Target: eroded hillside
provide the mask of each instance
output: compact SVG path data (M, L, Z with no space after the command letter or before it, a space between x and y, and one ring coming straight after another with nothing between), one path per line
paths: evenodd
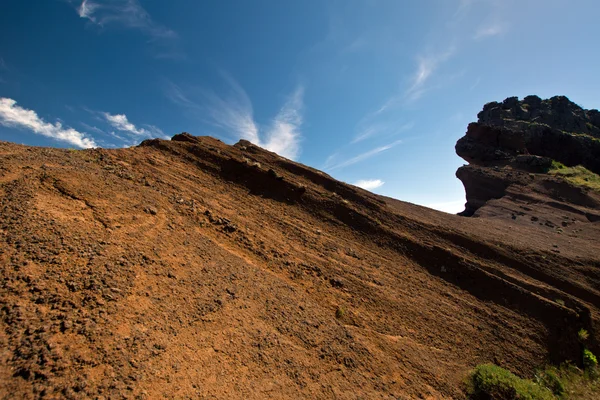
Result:
M0 350L0 396L4 398L383 398L461 398L465 374L478 363L493 362L526 377L542 364L580 358L577 330L584 328L593 334L598 329L600 298L599 196L587 192L592 203L558 207L542 194L510 198L510 208L495 207L489 217L464 218L389 199L337 181L319 171L285 159L243 141L231 147L215 139L181 134L169 141L151 140L129 149L75 151L29 147L0 142ZM531 172L535 179L559 179Z

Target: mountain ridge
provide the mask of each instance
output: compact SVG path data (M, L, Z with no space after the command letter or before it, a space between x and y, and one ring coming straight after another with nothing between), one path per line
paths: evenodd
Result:
M515 178L539 180L541 189L518 193L509 188L501 198L482 201L472 218L451 215L375 194L338 181L324 173L242 141L230 146L216 139L182 133L169 140L151 139L129 149L75 151L32 147L0 142L0 254L1 262L0 309L0 397L45 398L49 397L218 398L456 398L464 395L462 383L469 370L479 363L492 362L528 377L541 365L580 358L577 330L583 328L591 332L590 347L596 353L600 303L597 210L595 204L577 204L555 198L551 186L564 181L543 173L503 170L497 165L470 165L484 173L514 185Z

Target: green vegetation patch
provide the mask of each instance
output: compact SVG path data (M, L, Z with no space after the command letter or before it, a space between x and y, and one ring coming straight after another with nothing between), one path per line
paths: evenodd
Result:
M487 399L501 400L524 399L534 400L539 399L559 399L596 400L600 398L600 381L598 377L597 364L589 361L584 371L569 363L564 363L559 367L549 366L542 370L537 371L533 380L523 379L502 368L492 364L483 364L476 367L472 372L467 383L469 398L478 400ZM595 358L590 351L588 358Z
M543 371L538 371L535 376L535 382L539 385L548 389L556 396L559 398L564 398L566 393L565 383L561 377L564 375L560 369L553 367L548 367Z
M598 367L598 362L596 357L590 350L586 349L584 349L583 356L583 363L586 370L594 370Z
M588 188L600 192L600 176L580 165L573 167L567 167L563 164L553 160L552 166L548 172L550 174L564 179L574 185Z
M492 364L483 364L476 367L472 373L469 384L470 399L486 399L509 400L517 399L524 400L552 400L556 398L550 390L530 380L520 378L509 371Z

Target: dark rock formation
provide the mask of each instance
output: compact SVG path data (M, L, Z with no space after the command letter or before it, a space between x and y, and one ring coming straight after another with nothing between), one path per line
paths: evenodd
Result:
M478 121L470 124L465 136L458 140L455 148L458 155L467 161L470 165L461 167L457 172L457 176L465 186L467 198L466 208L462 215L471 216L490 199L498 199L504 196L506 188L515 183L516 171L532 173L546 173L552 164L552 159L569 166L581 165L600 175L600 113L596 110L585 110L564 96L556 96L544 101L536 96L527 96L521 101L516 97L507 98L502 103L494 102L488 103L478 115ZM504 173L498 174L499 171L509 171L510 177Z
M536 96L528 96L520 102L516 97L509 98L500 103L494 102L486 104L478 116L478 122L469 125L466 135L457 142L456 153L470 163L482 165L503 164L513 160L517 155L529 154L548 157L569 166L582 165L594 172L600 173L600 113L596 110L584 110L564 96L557 96L547 100L542 100Z

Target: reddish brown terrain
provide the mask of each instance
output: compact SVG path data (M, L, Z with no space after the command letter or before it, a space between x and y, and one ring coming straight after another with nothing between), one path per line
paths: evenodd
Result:
M515 161L518 156L533 154L526 130L480 118L483 133L472 127L456 150L472 163L458 171L467 188L467 217L451 215L374 194L335 180L318 170L287 160L242 140L232 147L212 138L178 134L170 140L149 140L132 149L79 151L28 147L0 141L0 398L193 399L361 399L464 398L462 383L473 366L490 361L527 377L540 365L580 359L577 331L583 327L591 333L590 349L600 350L592 336L600 329L600 194L536 170L538 161ZM481 144L507 150L502 157L482 160ZM498 130L522 137L501 147ZM504 122L512 108L495 103Z

